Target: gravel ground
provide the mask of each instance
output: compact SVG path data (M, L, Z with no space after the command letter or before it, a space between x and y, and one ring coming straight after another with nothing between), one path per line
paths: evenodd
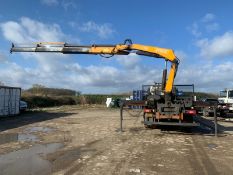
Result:
M142 117L135 117L138 111L130 112L134 114L132 116L126 111L123 125L125 129L123 133L119 132L119 110L93 106L91 107L66 107L47 109L47 112L40 111L28 112L19 116L1 119L0 134L0 174L53 174L57 175L64 174L78 174L82 175L95 174L101 175L118 174L128 175L135 174L205 174L233 174L233 135L231 134L233 130L233 123L221 124L228 132L222 132L217 138L213 136L212 131L205 126L195 128L190 132L179 130L175 128L146 129L141 123Z

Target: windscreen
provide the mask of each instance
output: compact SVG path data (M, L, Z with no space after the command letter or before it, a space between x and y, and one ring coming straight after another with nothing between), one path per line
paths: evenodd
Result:
M227 92L225 91L220 91L220 97L226 97L227 96Z
M148 95L153 95L155 94L160 95L164 94L162 92L162 87L161 83L156 83L153 85L142 85L142 95L144 101Z
M233 90L232 90L228 92L228 96L229 98L233 98Z
M193 97L194 95L194 85L174 85L173 90L173 91L177 96L186 97ZM147 94L150 93L151 93L152 89L156 94L161 95L162 95L161 84L162 83L157 83L154 85L144 85L142 86L143 96L149 95Z

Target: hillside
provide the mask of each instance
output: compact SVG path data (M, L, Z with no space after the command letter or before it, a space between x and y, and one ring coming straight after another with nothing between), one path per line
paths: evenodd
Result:
M68 89L50 88L39 85L34 85L33 87L22 91L22 100L26 101L28 104L29 108L42 107L60 106L63 105L76 105L97 104L105 104L106 100L106 98L110 97L114 99L120 98L124 98L129 97L130 93L112 94L81 94L81 92Z

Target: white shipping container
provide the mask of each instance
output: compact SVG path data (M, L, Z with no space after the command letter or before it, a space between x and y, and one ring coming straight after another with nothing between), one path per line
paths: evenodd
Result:
M3 116L9 116L16 115L20 113L20 108L19 110L20 105L21 89L21 88L14 87L0 86L0 117Z

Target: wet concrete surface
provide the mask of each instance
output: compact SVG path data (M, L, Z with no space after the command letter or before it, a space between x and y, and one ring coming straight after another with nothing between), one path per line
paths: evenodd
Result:
M51 166L50 162L42 158L49 153L54 152L63 146L61 143L50 143L52 144L40 145L35 145L30 148L16 151L7 154L1 155L0 156L0 174L3 175L14 175L18 174L27 175L35 174L46 175L51 173Z

